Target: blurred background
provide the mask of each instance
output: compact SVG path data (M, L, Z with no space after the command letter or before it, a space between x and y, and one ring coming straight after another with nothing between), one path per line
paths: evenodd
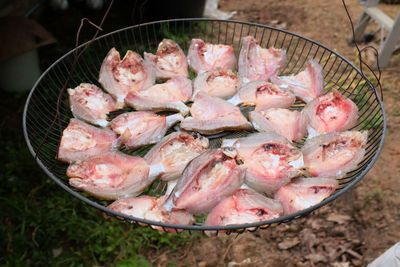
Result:
M267 230L235 236L204 237L198 234L190 235L186 233L179 235L161 233L157 231L123 223L113 218L105 219L102 213L85 205L62 190L39 169L27 148L22 131L22 114L25 101L33 82L57 59L75 47L76 34L83 17L89 18L93 23L99 24L109 4L109 0L98 1L70 0L0 0L0 142L1 181L0 194L0 265L9 266L66 266L279 266L364 266L400 240L400 164L398 160L400 153L400 50L395 51L388 66L382 73L382 81L385 95L384 102L388 118L388 133L384 150L374 167L358 185L336 201L305 218ZM351 30L341 1L324 1L220 0L217 6L222 15L233 15L232 19L265 24L294 32L319 42L357 63L357 49L348 42L351 36ZM103 26L102 34L142 22L179 17L202 17L206 1L162 0L125 1L116 0ZM369 45L379 48L381 31L377 23L369 23L361 47ZM393 19L400 11L399 1L388 0L378 6ZM357 0L350 0L346 3L355 24L364 7ZM80 42L88 41L97 29L86 23L80 35ZM373 65L375 58L371 51L364 55L366 61Z

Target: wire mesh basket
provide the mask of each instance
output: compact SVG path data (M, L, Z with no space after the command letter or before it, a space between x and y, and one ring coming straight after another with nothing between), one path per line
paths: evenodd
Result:
M129 27L107 34L95 39L80 58L69 82L68 87L74 88L82 82L92 83L99 86L98 75L102 61L110 48L115 47L123 55L128 49L140 53L147 52L155 52L160 41L165 37L177 42L186 53L192 38L200 38L206 42L233 45L237 57L241 46L242 37L252 35L263 48L272 46L286 50L288 61L281 71L281 75L295 74L303 70L307 61L313 58L322 66L325 84L325 93L335 89L351 99L359 107L359 118L354 130L368 130L369 134L365 156L356 169L339 180L339 186L335 193L320 203L307 209L271 220L248 224L224 226L204 226L204 217L199 216L196 223L192 225L177 225L136 218L107 209L109 202L96 199L69 186L66 174L67 164L57 161L56 156L63 129L67 127L69 120L72 116L69 106L67 92L61 96L60 113L57 117L57 104L59 93L67 79L68 73L74 58L74 52L80 52L85 47L82 45L63 56L47 69L35 84L27 100L23 117L23 123L25 138L29 148L41 168L63 189L84 202L110 215L146 226L158 226L168 231L196 230L221 232L225 233L251 231L268 228L273 225L285 223L308 214L342 195L364 177L377 159L382 148L385 136L386 124L385 114L381 98L372 84L353 64L335 52L316 42L301 36L282 30L262 25L235 21L202 19L179 19L154 22ZM155 196L163 195L166 185L163 181L156 181L143 193ZM131 153L142 157L146 152L143 148ZM300 109L305 105L297 101L291 108ZM214 136L214 144L218 145L220 136ZM44 136L48 133L46 141L42 143ZM56 123L52 124L56 117Z

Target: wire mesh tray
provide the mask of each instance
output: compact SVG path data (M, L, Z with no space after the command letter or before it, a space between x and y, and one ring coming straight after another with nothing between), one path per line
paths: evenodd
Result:
M110 48L115 47L123 55L129 49L139 53L148 52L155 52L160 41L164 38L174 39L186 53L192 38L200 38L207 42L233 45L237 57L241 45L242 37L252 34L262 47L273 47L286 49L288 60L281 73L283 75L298 73L303 69L307 61L313 58L323 67L325 86L325 93L336 89L357 104L359 111L359 118L354 130L368 130L369 134L365 156L356 169L339 180L339 186L335 193L320 203L307 209L271 220L248 224L224 226L203 226L204 217L198 216L195 225L176 225L136 218L110 210L106 207L110 202L98 200L69 186L66 173L67 164L57 161L56 156L63 129L67 126L72 115L69 108L67 91L62 97L59 117L54 125L51 124L55 117L59 92L67 79L69 69L74 59L74 53L82 51L84 44L63 56L47 69L36 83L28 97L23 114L23 125L25 138L29 148L41 168L63 189L84 202L109 214L125 220L147 226L159 226L168 231L194 230L224 232L228 234L232 232L254 231L260 228L264 229L276 224L285 223L308 214L342 195L364 177L377 159L383 145L386 127L385 113L381 99L370 81L350 62L335 52L316 42L290 32L258 24L234 21L202 19L178 19L143 24L129 27L98 37L88 48L79 59L76 69L67 86L74 88L82 82L92 83L98 85L98 74L102 62ZM155 196L161 196L166 186L162 181L156 181L143 193ZM143 156L149 148L145 149L141 148L131 154ZM291 108L300 109L305 105L297 101ZM214 136L213 146L218 146L221 136ZM42 144L43 137L49 132L47 140Z

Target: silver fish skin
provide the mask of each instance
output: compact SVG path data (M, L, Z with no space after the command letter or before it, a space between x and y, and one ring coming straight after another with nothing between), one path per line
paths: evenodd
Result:
M268 49L260 47L254 37L250 36L243 37L238 63L238 73L244 83L247 83L251 81L262 80L264 81L268 80L272 77L278 75L281 68L283 67L287 60L286 51L272 47Z
M184 119L180 125L181 128L188 131L195 131L207 135L232 130L249 130L253 127L242 114L239 108L217 97L210 96L203 92L198 92L190 109L191 116Z
M189 112L189 108L183 103L190 99L192 95L192 81L182 76L176 75L164 83L154 85L146 89L136 92L131 92L126 96L125 101L127 105L136 109L136 110L153 111L175 111L180 112L184 117Z
M205 225L210 226L217 226L236 225L252 223L269 220L280 217L283 213L283 207L279 201L269 198L251 189L240 189L231 196L224 199L209 213L205 222Z
M232 148L236 149L237 155L236 159L243 161L241 168L246 169L245 183L250 187L260 192L272 192L289 183L291 179L303 173L303 157L301 151L292 144L284 137L272 132L265 133L256 133L243 138L233 139L224 139L221 146L223 148Z
M115 133L108 129L103 129L95 127L77 119L72 118L69 123L66 129L64 129L57 155L58 160L70 163L78 161L109 151L119 148L120 144Z
M167 135L148 151L144 158L150 165L162 165L165 171L160 174L160 179L167 181L178 179L181 176L184 169L190 161L205 151L208 147L209 143L208 139L199 135L195 137L183 131L179 131Z
M324 87L324 81L323 70L321 66L312 58L308 63L304 71L301 72L296 75L288 76L275 76L271 77L271 82L278 85L281 89L288 90L292 91L295 95L303 101L308 103L317 98L323 95Z
M124 113L118 116L111 121L111 126L114 132L120 135L119 139L124 144L126 149L134 149L149 144L153 144L159 142L163 137L169 128L176 124L178 122L183 120L183 116L180 114L175 114L167 116L162 116L150 111L136 111L134 112Z
M274 195L274 199L279 200L282 204L284 211L285 215L294 213L301 210L306 209L319 203L329 196L334 193L334 192L338 186L338 182L336 179L328 178L324 178L299 178L295 179L290 183L280 188Z
M194 90L192 98L194 99L197 93L201 91L206 93L211 96L219 97L223 99L227 99L231 97L236 94L242 83L238 75L230 70L215 69L199 74L193 81L193 86Z
M69 96L69 100L71 111L74 117L92 124L98 126L105 127L109 126L109 122L107 119L107 114L118 109L116 103L113 98L109 95L105 93L99 88L95 85L86 83L82 83L74 89L71 88L67 89Z
M83 191L97 198L108 200L113 200L124 197L131 197L136 196L142 192L147 186L153 182L158 173L153 173L150 177L151 168L142 157L138 157L130 156L118 151L113 152L108 152L88 158L84 160L73 163L67 169L67 176L70 177L69 184L73 187Z
M308 138L302 148L302 152L304 157L304 163L310 175L317 177L329 177L340 178L345 176L349 172L355 169L364 157L366 144L368 139L368 132L350 131L344 132L335 132L314 137Z
M246 84L239 89L238 93L228 100L228 102L234 105L255 106L255 111L265 110L271 108L288 108L295 103L295 95L289 91L282 90L277 86L271 83L264 81L254 81Z
M138 54L129 50L126 53L123 59L121 61L119 52L113 47L108 53L103 61L99 74L99 82L106 91L113 96L117 103L117 107L121 108L125 106L124 102L126 95L130 92L134 92L142 90L152 86L155 82L155 71L149 62L143 60L143 58Z
M307 128L310 136L315 136L319 134L324 134L332 132L346 131L357 124L358 117L358 106L350 99L344 97L339 91L334 91L315 99L306 105L302 111L308 122Z
M200 39L192 39L190 45L187 58L189 66L195 73L199 74L203 72L218 68L225 70L234 70L236 67L236 59L233 47L228 45L206 43Z
M223 150L219 149L213 149L205 152L191 161L184 171L182 175L168 199L164 205L167 210L178 210L182 209L196 215L207 213L223 199L233 194L243 184L244 172L238 166L233 158L224 154Z
M253 111L249 112L249 119L255 129L262 132L274 132L283 136L287 138L288 140L297 141L301 140L304 136L306 132L306 127L308 122L306 118L303 113L295 110L284 109L280 108L273 108L265 110L257 111Z
M143 219L172 224L185 225L190 225L194 223L195 219L193 215L183 210L169 211L168 213L163 206L163 204L167 196L163 196L158 199L152 196L142 195L142 196L131 198L125 198L119 199L114 202L108 206L109 209L134 217ZM175 229L171 228L163 228L159 226L153 226L151 227L160 231L164 232L164 229L168 232L175 233L176 231Z
M168 39L163 39L160 43L158 47L157 51L155 55L150 53L144 53L144 58L155 70L155 74L157 79L167 79L179 75L189 78L187 59L184 53L178 44L172 40Z

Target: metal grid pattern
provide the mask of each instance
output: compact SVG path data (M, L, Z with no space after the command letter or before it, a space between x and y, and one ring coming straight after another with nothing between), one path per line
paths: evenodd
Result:
M237 56L241 46L242 36L253 35L262 47L273 47L286 49L288 60L281 73L283 75L295 74L303 70L308 60L315 59L323 68L325 84L325 93L333 90L337 90L354 101L359 109L359 120L354 130L368 130L369 136L364 158L357 168L339 181L339 187L334 194L317 205L302 211L275 219L256 223L228 226L209 227L203 226L204 218L199 218L195 225L175 225L135 218L107 209L108 202L95 199L70 187L65 173L67 165L55 159L63 128L67 127L69 120L72 116L68 103L68 96L67 92L62 96L59 117L53 127L49 129L56 113L58 95L67 78L69 69L74 59L74 51L81 51L83 45L71 51L58 60L45 71L33 88L27 100L23 117L24 134L29 148L41 168L61 187L82 201L109 214L125 220L147 226L160 226L165 230L173 229L177 232L197 230L229 233L233 232L254 231L260 228L264 229L276 224L285 223L293 219L304 216L335 199L355 185L365 175L375 162L383 146L386 127L386 118L381 98L369 80L350 62L335 52L316 42L292 33L262 25L235 21L200 19L179 19L142 24L122 29L99 37L91 44L79 60L68 87L74 88L82 82L92 83L100 86L97 80L101 64L109 49L114 47L123 55L129 49L139 53L156 51L159 42L164 38L174 39L187 54L191 38L200 38L207 42L233 45ZM158 196L165 190L166 184L157 180L145 193ZM300 109L305 105L297 101L291 108ZM140 149L133 154L144 155L147 149ZM40 145L49 128L48 140ZM220 137L211 142L218 146ZM301 146L302 141L297 145Z

